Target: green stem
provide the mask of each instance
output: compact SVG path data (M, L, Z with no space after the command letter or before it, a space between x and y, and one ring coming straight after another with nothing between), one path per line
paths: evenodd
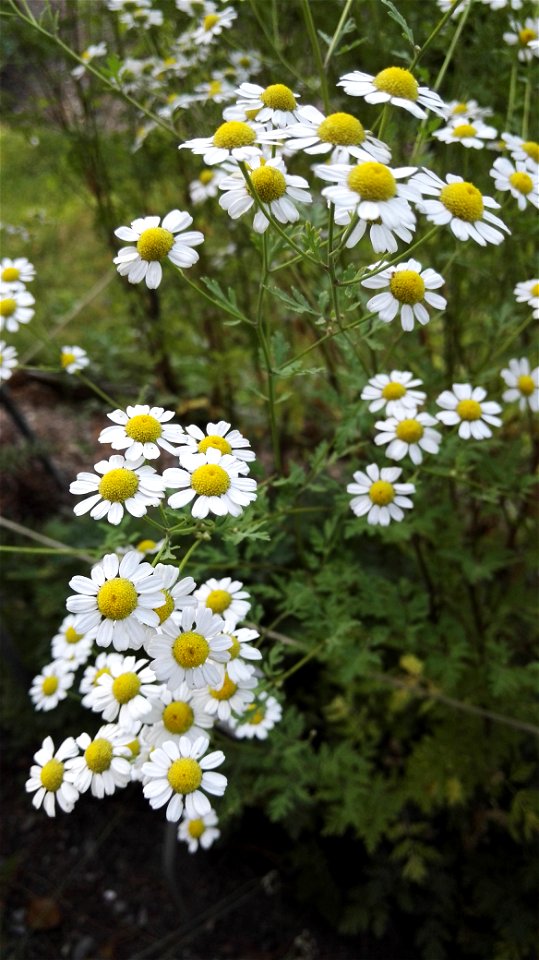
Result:
M279 676L273 679L273 683L278 687L281 687L285 681L303 667L308 662L314 658L323 648L328 641L324 640L319 643L310 651L290 668Z
M190 558L196 549L202 541L200 539L196 539L187 550L179 564L178 569L180 574L182 572Z
M373 312L364 316L349 324L345 325L340 329L329 332L312 344L278 367L276 372L279 372L288 366L296 362L326 341L360 325L365 322L377 316L377 313Z
M425 42L416 52L408 68L411 72L413 70L425 52L429 47L438 34L443 28L447 22L454 14L456 10L463 1L464 0L457 0L457 2L452 5L439 21ZM472 4L473 0L471 1L467 9L468 10L464 12L462 20L464 18Z
M76 377L87 386L102 399L104 400L115 409L116 409L121 405L112 398L80 371L75 372Z
M529 70L526 76L524 99L524 104L522 126L521 136L526 141L528 137L529 120L531 99L532 85Z
M516 92L518 69L518 60L515 59L512 66L510 78L509 89L507 113L505 122L504 129L508 131L511 129L511 125L514 109L516 97Z
M253 14L258 23L263 34L267 41L281 63L299 82L303 83L304 79L300 73L286 60L267 29L263 19L259 14L257 7L259 0L248 0Z
M353 0L346 0L344 8L329 46L323 64L325 70L328 66L339 41L347 19Z
M352 280L339 282L339 286L347 286L352 285L376 275L389 267L401 261L405 256L408 257L415 250L434 235L439 228L438 226L435 226L422 237L404 251L389 261L385 261L384 265L366 273L359 272Z
M251 325L254 323L231 304L226 303L217 300L213 297L203 288L199 286L196 282L192 281L182 268L176 267L182 278L186 283L202 297L218 309L227 313L236 319Z
M263 302L269 270L267 237L265 232L262 236L262 264L258 295L256 314L256 326L260 345L264 358L268 384L268 395L270 427L275 466L277 472L282 474L282 464L275 406L275 386L269 342L269 332L264 328L263 309Z
M310 0L302 0L302 6L303 14L319 76L324 109L327 115L330 111L330 103L327 79L325 67L322 57L315 26L312 15L311 9Z

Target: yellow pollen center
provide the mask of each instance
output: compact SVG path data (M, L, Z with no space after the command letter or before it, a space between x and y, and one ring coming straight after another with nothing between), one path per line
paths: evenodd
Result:
M174 244L174 236L170 231L160 227L155 227L143 231L136 245L141 258L147 261L161 261L169 252Z
M471 399L465 399L467 400L462 400L457 404L456 411L461 420L474 421L480 419L481 415L481 407L479 402Z
M11 316L15 311L17 307L16 299L12 298L6 298L1 300L0 301L0 316L7 317Z
M369 490L369 496L373 504L384 506L392 502L395 496L395 491L393 485L387 481L379 480L372 484Z
M81 59L87 62L91 59L91 54L87 51L83 51L81 55Z
M416 80L408 70L398 67L391 67L383 70L375 76L373 82L377 89L387 93L394 97L397 97L416 101L418 96L418 84Z
M241 645L237 637L235 636L231 636L232 644L228 651L230 656L230 660L236 659L240 653Z
M216 147L230 150L240 147L250 146L255 142L256 138L255 132L248 124L241 121L228 121L219 126L213 137L213 143Z
M190 836L194 839L199 839L205 831L205 826L203 820L199 818L189 821L188 826L188 832Z
M199 182L205 185L209 184L214 178L214 172L210 170L203 170L199 176Z
M424 430L423 426L415 419L405 419L398 423L396 430L396 436L401 440L407 443L417 443L421 438L423 436Z
M5 282L12 282L17 281L20 275L19 269L15 267L5 267L1 274L1 280Z
M253 725L257 725L261 723L265 717L265 713L261 707L257 707L255 704L251 704L248 709L251 713L248 719L249 724Z
M477 130L473 125L469 124L462 124L455 127L453 131L454 136L460 139L476 136Z
M460 115L467 112L468 106L466 102L462 102L455 105L452 110L452 113L456 115Z
M529 194L533 188L533 182L530 176L526 172L518 171L510 175L509 180L512 186L519 192L524 195Z
M531 289L530 293L532 297L539 297L539 282L533 285Z
M165 598L165 602L159 607L154 609L154 612L158 615L160 623L161 624L169 618L174 609L174 602L173 598L168 590L163 590L162 592Z
M112 688L112 693L118 703L123 704L127 703L137 695L140 689L141 683L139 676L133 672L127 672L120 675L113 681Z
M222 82L218 80L214 80L210 82L208 90L208 94L211 98L217 95L222 91Z
M280 84L275 84L267 87L260 96L260 99L265 106L276 110L291 111L295 109L297 105L293 92L286 85Z
M191 477L191 485L198 495L203 496L220 496L224 494L230 486L230 477L224 469L216 464L206 464L196 468Z
M190 631L186 631L178 636L175 640L172 649L173 656L177 663L184 669L195 668L200 666L205 663L210 652L210 646L204 636L196 632Z
M113 503L117 502L122 503L134 495L138 489L139 483L139 478L135 472L124 468L118 468L107 472L102 478L98 487L99 492L104 499Z
M390 280L390 290L393 296L400 302L406 304L415 304L419 302L423 299L425 291L425 284L420 274L412 270L401 270L394 273Z
M443 187L440 194L440 200L445 207L456 217L467 222L473 222L479 220L482 216L484 208L482 194L471 182L462 182L452 183Z
M59 681L56 676L48 676L43 680L42 685L42 691L45 696L49 696L53 695L56 691L58 687Z
M348 186L365 200L378 201L387 201L396 195L396 182L390 170L384 165L375 161L368 161L356 166L348 175Z
M282 172L270 166L264 165L251 171L250 177L258 197L265 203L270 203L280 198L285 194L286 188L286 181Z
M175 701L167 705L163 712L162 718L164 725L168 731L174 734L184 734L193 724L194 718L194 714L192 709L188 703L181 701Z
M329 115L319 126L317 132L321 141L343 146L357 145L363 142L365 138L365 130L359 120L347 113L340 112Z
M216 14L209 14L205 16L203 23L203 27L205 31L209 31L217 24L219 20L219 16Z
M108 667L104 667L97 670L93 680L93 686L97 686L100 677L106 674L110 676L110 670Z
M245 115L247 119L248 120L253 121L256 117L260 111L259 112L259 108L254 108L252 109L246 109L245 111Z
M101 773L109 769L112 761L113 753L112 744L107 740L103 738L96 738L85 750L84 755L88 768L94 773Z
M140 552L145 553L155 549L157 545L156 542L150 539L144 539L136 545L135 549Z
M532 141L527 141L522 144L522 148L527 155L537 163L539 164L539 143Z
M218 450L223 454L230 454L232 450L231 446L225 438L217 435L208 435L198 443L198 452L205 453L210 447Z
M60 787L63 781L64 768L64 764L57 759L53 758L43 765L40 775L41 782L47 791L56 792Z
M522 46L526 46L533 40L537 39L537 35L536 31L530 28L524 28L519 31L519 41Z
M231 680L226 672L223 684L221 689L209 688L209 692L213 698L219 701L229 700L233 696L237 689L237 685Z
M84 634L78 634L72 626L68 626L65 631L64 636L65 641L69 644L75 644L79 642L83 638Z
M526 396L533 394L535 387L534 381L530 375L521 375L518 379L517 384L518 388L523 395Z
M391 381L385 385L382 391L382 397L387 400L395 400L399 399L407 393L406 388L403 384L393 381Z
M73 363L76 359L74 354L70 352L61 352L61 365L63 369L66 369L69 365Z
M121 620L126 618L137 608L138 596L134 584L128 579L117 577L105 582L99 589L97 596L97 605L99 610L104 617L111 620Z
M140 742L138 738L131 741L125 746L130 750L132 757L137 757L140 753Z
M159 421L155 418L146 414L141 415L137 415L129 419L125 427L125 431L128 437L136 441L145 442L153 442L161 436L162 432L162 427Z
M206 606L211 609L214 614L221 614L229 607L232 600L232 596L227 590L216 589L211 591L206 599Z
M188 794L194 792L200 785L202 778L202 771L197 761L191 758L182 758L173 762L168 770L167 777L170 785L175 792L181 794Z

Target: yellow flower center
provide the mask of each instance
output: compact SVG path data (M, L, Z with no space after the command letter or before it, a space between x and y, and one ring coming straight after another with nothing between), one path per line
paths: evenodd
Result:
M390 170L384 165L375 161L368 161L356 166L348 175L348 186L365 200L378 201L387 201L396 195L396 182Z
M50 696L54 694L58 688L59 682L58 678L55 676L48 676L43 680L42 685L42 691L45 696Z
M19 269L15 267L5 267L1 274L1 280L5 282L12 282L17 281L20 275Z
M40 775L41 782L47 791L56 792L60 787L63 781L64 768L64 764L57 759L53 758L43 765Z
M382 397L387 400L394 400L399 399L407 393L406 388L403 384L393 381L391 381L385 385L382 391Z
M250 146L255 142L256 138L255 132L248 124L241 121L228 121L219 126L213 137L213 143L215 147L231 150L238 147Z
M377 89L387 93L392 96L417 101L418 93L418 83L411 73L406 69L399 67L391 67L383 70L375 76L373 82Z
M97 606L102 615L108 619L119 620L127 618L137 607L138 597L134 584L128 579L117 577L105 582L99 589L97 596Z
M530 292L532 297L539 297L539 282L533 285Z
M297 105L293 92L286 85L280 84L274 84L267 87L260 96L260 99L265 106L276 110L291 111L295 109Z
M223 454L231 454L232 449L228 441L223 437L216 435L209 435L202 439L198 444L198 452L205 453L210 447L218 450Z
M481 407L479 402L471 399L465 399L467 400L462 400L457 404L456 411L462 420L473 421L480 419L481 415Z
M285 194L286 188L286 181L282 172L272 167L265 165L261 165L260 167L250 171L250 177L258 197L265 203L270 203L280 198Z
M530 375L521 375L518 379L517 384L518 388L523 395L527 396L531 395L534 391L535 387L533 379Z
M157 545L156 542L150 539L144 539L136 545L135 549L140 552L145 553L155 549Z
M91 55L89 51L85 50L87 51L83 51L81 55L81 59L87 62L91 59Z
M221 93L222 89L222 82L218 80L214 80L209 83L208 92L209 97L213 97Z
M213 13L205 16L203 23L203 30L207 31L211 30L216 24L219 20L219 16Z
M477 129L473 125L469 124L462 124L455 127L453 131L454 136L461 139L469 137L473 137L477 133Z
M529 194L533 188L533 182L530 176L526 172L518 171L510 175L509 180L511 184L516 190L524 195Z
M395 495L395 491L393 485L387 481L379 480L372 484L369 490L369 496L372 502L377 505L382 506L386 505L393 501Z
M232 601L232 596L227 590L216 589L211 591L206 599L206 606L211 609L214 614L222 614L229 606Z
M4 299L0 300L0 316L4 317L8 317L12 315L15 311L17 307L16 299L8 297Z
M536 31L530 28L524 28L519 31L519 41L522 46L526 46L533 40L537 39L537 35Z
M136 441L145 442L153 442L161 436L162 432L162 427L160 422L155 418L146 414L134 416L130 418L125 426L125 431L128 437Z
M462 182L452 183L443 187L440 194L440 200L445 207L456 217L467 222L473 222L479 220L482 216L484 208L482 194L471 182Z
M196 468L191 477L191 485L198 495L203 496L220 496L224 494L230 486L230 477L224 469L216 464L206 464Z
M265 712L261 706L254 704L250 704L247 708L246 712L252 714L247 718L250 725L257 725L261 723L265 716Z
M75 355L70 352L61 352L61 365L64 370L66 368L76 360Z
M105 674L110 675L110 670L108 667L104 667L97 670L93 680L93 686L97 686L99 678Z
M101 773L109 769L112 761L113 753L113 748L111 743L107 740L103 738L96 738L85 750L84 755L88 768L94 773Z
M209 184L214 178L214 172L210 170L203 170L199 175L199 181L204 185Z
M136 696L140 690L141 682L139 676L134 672L127 672L119 675L113 682L112 687L113 695L120 705L128 702Z
M191 758L182 758L173 762L168 770L167 777L170 785L175 792L181 794L188 794L194 792L200 785L202 778L202 771L197 761Z
M468 109L468 106L466 102L462 102L455 105L452 110L452 114L458 115L466 113Z
M174 244L174 236L170 231L160 227L155 227L143 231L136 245L141 258L147 261L161 261L169 252Z
M84 634L78 634L72 626L68 626L65 631L64 636L65 641L69 644L75 644L79 642L83 638Z
M194 839L199 839L205 831L205 826L203 820L199 818L189 821L188 826L188 832L190 836Z
M357 145L363 142L365 138L365 131L361 122L348 113L339 112L329 115L319 126L317 132L321 141L343 146Z
M107 472L102 478L98 487L99 492L105 501L122 503L134 495L138 489L139 483L139 479L137 475L134 471L123 468L118 468Z
M527 155L537 163L539 164L539 143L532 141L527 141L522 144L522 148Z
M230 636L231 641L232 639L232 644L228 651L230 656L230 660L236 659L240 653L241 646L239 641L236 636Z
M204 636L196 632L191 631L187 631L176 637L172 649L173 656L177 663L184 669L193 668L200 666L206 661L210 652L210 646Z
M170 57L166 57L163 61L163 66L168 67L174 66L176 64L176 60L174 56L168 56Z
M416 304L422 300L425 292L425 284L420 274L412 270L402 270L400 271L395 271L390 280L390 290L393 296L400 302L406 304Z
M416 443L422 438L424 431L424 427L415 419L411 418L409 419L405 419L398 423L396 430L396 436L401 440L407 443Z
M158 615L160 623L161 624L169 618L174 609L174 602L173 598L168 590L163 590L162 593L165 598L165 602L153 611Z
M130 750L132 757L137 757L140 753L140 742L138 738L131 741L125 746Z
M209 692L212 697L219 701L229 700L237 690L237 685L231 680L225 671L225 677L221 689L209 688Z
M168 731L174 734L184 734L193 724L194 718L194 714L192 709L188 703L181 701L173 701L164 709L162 717L164 725Z

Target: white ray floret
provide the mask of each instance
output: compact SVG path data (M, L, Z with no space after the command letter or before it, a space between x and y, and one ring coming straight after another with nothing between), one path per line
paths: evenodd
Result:
M400 462L407 454L416 466L423 461L423 451L433 455L438 453L442 438L439 431L432 429L437 423L436 419L427 413L406 410L402 410L384 421L377 421L375 427L379 432L375 437L376 445L389 444L386 451L388 458Z
M209 848L221 835L220 831L217 827L218 819L215 812L212 808L205 816L192 819L185 816L180 823L177 835L178 840L186 843L190 853L195 853L200 846L205 850Z
M501 370L501 376L508 388L502 395L504 401L508 403L518 401L520 410L524 411L528 406L533 412L539 411L539 366L531 370L528 358L524 357L519 359L515 358L508 361L508 368Z
M216 3L207 2L205 5L204 13L201 22L192 35L191 42L196 46L211 44L215 38L221 34L224 29L230 29L237 17L237 13L232 6L228 6L221 10L218 10Z
M376 412L385 408L385 413L389 417L404 411L408 413L415 410L424 403L426 396L425 392L416 389L423 382L408 371L391 370L390 374L377 374L368 381L361 394L361 399L369 402L369 411Z
M69 374L73 374L85 368L90 362L86 351L82 348L76 345L65 345L61 347L60 360L60 364L63 370Z
M112 795L118 789L125 788L131 781L130 751L128 745L131 734L116 724L106 724L99 729L93 739L87 733L83 733L76 738L76 743L81 751L81 755L68 760L66 764L66 777L81 794L90 789L93 796L101 799L106 795Z
M0 282L4 284L24 285L30 282L35 278L36 272L34 265L25 257L13 258L3 257L0 261Z
M335 163L349 163L358 160L373 160L383 163L389 163L391 159L391 151L385 143L375 138L370 132L365 130L361 122L351 114L340 112L326 116L314 106L309 105L299 108L298 113L299 121L286 128L286 146L293 151L302 151L309 155L319 155L331 152L331 161Z
M178 149L189 149L195 155L202 155L205 164L211 166L231 160L242 161L248 161L262 154L261 146L279 143L283 136L274 130L267 131L263 124L247 122L243 120L227 120L218 127L213 135L209 137L195 138L180 144Z
M539 36L539 18L535 17L529 17L522 21L510 20L511 31L504 32L503 39L507 44L518 48L517 56L519 60L524 63L531 63L534 57L539 57L539 46L537 43Z
M197 599L192 595L196 585L195 581L190 576L179 579L180 573L179 568L173 564L157 563L154 568L157 575L161 580L163 585L162 596L163 603L155 610L159 617L159 624L162 625L171 616L176 619L184 609L196 607L198 603Z
M411 72L401 67L390 67L382 70L374 76L360 71L356 71L343 75L338 83L349 96L362 97L370 104L390 103L404 109L421 119L426 117L428 109L439 115L444 116L445 105L437 93L424 86L420 86Z
M466 148L483 149L486 141L494 140L498 134L496 128L487 125L478 120L471 121L459 119L438 130L433 133L433 137L446 144L459 143Z
M498 246L504 239L504 232L510 233L509 228L489 210L501 207L493 198L483 195L473 183L465 181L459 176L448 174L445 182L432 172L424 168L412 178L412 182L426 195L435 199L420 200L417 204L418 209L426 215L428 220L438 225L449 225L452 232L459 240L472 239L483 247L490 243Z
M18 364L18 356L16 348L8 344L4 341L0 339L0 383L6 381L11 378L13 372L16 368Z
M405 509L410 509L414 506L410 496L415 493L415 487L412 483L396 483L402 472L401 468L391 467L381 469L375 464L369 464L364 471L358 471L353 474L354 482L347 485L347 492L353 495L350 506L355 515L360 517L366 515L368 524L387 526L392 521L402 521Z
M362 281L362 285L371 289L386 289L372 297L367 303L367 311L376 312L382 321L389 323L399 314L403 330L413 331L415 320L424 326L430 319L427 305L436 310L444 310L447 303L446 299L434 291L443 286L446 280L431 268L423 269L420 262L411 259L393 266L385 267L384 261L371 265L368 271L380 271Z
M213 771L224 762L225 757L221 750L206 754L210 741L205 737L201 737L193 742L187 737L181 737L178 744L170 740L164 742L162 746L153 750L149 761L143 765L144 784L143 791L153 809L157 809L167 804L166 817L168 821L175 822L179 820L185 807L187 815L193 819L204 816L210 812L211 806L206 793L221 797L226 789L227 777Z
M194 220L187 212L176 209L166 215L161 224L161 218L156 216L145 217L134 220L129 227L123 226L114 231L119 239L137 244L122 248L114 259L119 274L127 277L130 283L145 281L148 288L155 289L161 284L162 270L161 262L167 258L178 268L187 268L192 266L199 260L199 254L192 248L204 242L204 235L199 231L191 231L187 229Z
M248 628L236 628L235 621L225 620L224 634L230 637L232 645L229 649L230 659L226 667L227 673L231 681L237 683L250 678L255 672L255 668L251 661L258 661L262 659L262 655L259 649L251 644L260 637L258 631Z
M539 319L539 279L534 279L517 283L514 289L514 294L517 302L528 304L532 309L532 315L535 319Z
M480 107L475 98L467 101L460 101L456 100L445 103L445 119L450 120L456 123L473 122L476 120L483 120L487 117L491 116L493 112L492 109Z
M35 303L35 299L21 284L17 288L13 285L4 283L0 283L0 331L4 329L11 333L17 332L20 325L29 323L35 313L33 306Z
M231 718L230 724L237 739L266 739L269 733L282 718L282 708L279 702L266 691L262 691L256 695L255 701L248 706L243 716L237 720Z
M498 414L502 413L500 405L492 401L485 401L486 391L481 387L473 387L468 384L454 383L451 390L443 391L437 399L437 404L443 408L441 412L437 414L437 419L449 426L459 424L458 434L461 438L481 440L492 436L491 426L500 427L502 422Z
M184 681L175 691L162 687L159 695L150 697L152 711L144 719L144 725L140 733L151 747L160 746L167 740L177 741L181 736L186 736L193 740L204 735L204 730L212 727L215 719L207 713L195 698L195 690Z
M218 204L229 213L232 219L237 219L250 210L256 202L251 189L253 189L264 210L256 208L253 224L253 229L258 233L263 233L269 225L269 220L264 211L268 210L275 220L283 224L296 222L301 218L295 203L312 203L312 198L308 188L308 183L303 177L288 174L282 158L265 159L264 157L255 158L247 162L247 172L253 188L249 187L242 171L238 170L220 181L219 188L222 192Z
M180 488L179 492L172 495L167 501L172 508L180 508L194 501L192 508L192 515L200 519L207 517L210 512L218 516L230 515L239 516L245 507L256 498L256 480L239 475L243 470L243 462L228 454L223 454L214 447L208 447L205 453L192 454L188 451L181 455L181 468L169 468L164 471L163 478L168 488Z
M162 625L160 634L156 634L148 641L146 649L152 660L151 665L159 681L166 683L167 687L174 692L185 681L190 688L200 688L208 685L217 686L222 682L224 675L224 665L230 658L229 650L232 644L231 637L224 635L224 620L219 616L215 615L206 607L199 607L183 610L178 624L171 618Z
M163 479L152 467L144 464L144 457L130 461L119 455L113 455L110 459L101 461L94 465L96 474L81 471L70 485L70 492L75 495L89 495L74 506L74 514L79 516L89 512L92 518L98 520L105 518L114 526L120 523L126 511L134 517L143 517L149 507L158 506L164 496L165 486Z
M187 451L180 451L180 461L184 452L199 453L205 453L211 446L224 454L230 454L243 464L240 473L245 474L249 472L248 464L256 459L255 454L250 447L250 442L236 429L231 429L231 425L227 421L208 422L204 432L199 426L192 424L187 426L179 441L180 445L186 445Z
M78 749L74 739L70 737L65 740L56 751L51 737L47 736L44 740L42 746L34 756L34 763L30 769L30 776L25 785L26 792L33 793L32 804L38 810L42 805L46 814L50 817L55 817L57 803L61 810L67 813L71 812L79 796L77 789L66 778L65 761L76 755Z
M255 117L257 123L268 124L275 128L282 129L298 122L299 118L298 95L285 85L280 83L270 85L265 88L257 84L244 81L236 91L237 96L236 107L245 111L247 115Z
M138 659L134 656L123 657L120 653L110 657L107 665L108 669L99 676L87 698L87 703L93 711L102 715L104 720L108 722L116 721L122 728L128 731L138 732L140 724L151 711L150 697L158 695L160 687L147 659Z
M96 629L84 633L76 629L76 619L72 614L68 614L63 620L58 632L53 638L51 644L51 651L54 659L60 659L71 665L73 670L88 660L92 649Z
M55 708L61 700L65 699L74 679L73 667L64 661L59 659L47 665L42 669L41 673L34 678L29 694L36 710L48 711Z
M519 210L523 211L530 202L535 208L539 208L539 171L532 172L523 161L518 160L513 163L505 157L500 157L495 160L489 174L494 178L495 187L501 191L509 191L512 197L517 200Z
M200 604L207 607L215 614L221 615L227 622L234 625L239 621L245 619L251 606L249 593L243 590L243 583L226 576L219 580L211 577L197 589L194 594Z
M523 162L530 171L536 174L539 170L539 142L529 140L525 140L521 137L503 132L502 139L511 155L513 160Z
M232 714L241 714L252 699L254 690L258 685L258 681L251 673L243 679L232 680L229 675L227 666L222 684L215 687L208 687L196 692L196 702L210 715L223 722L228 721Z
M175 416L174 412L160 407L141 404L128 405L125 410L117 409L106 415L115 425L106 427L102 430L98 438L99 442L110 444L114 450L122 450L127 461L137 460L141 457L147 460L157 459L163 449L175 455L177 451L174 445L182 442L183 428L179 425L168 422Z
M101 42L97 44L90 45L80 54L80 58L83 62L71 70L71 75L77 79L79 79L85 74L87 65L92 62L95 58L104 57L107 53L107 46L105 42Z

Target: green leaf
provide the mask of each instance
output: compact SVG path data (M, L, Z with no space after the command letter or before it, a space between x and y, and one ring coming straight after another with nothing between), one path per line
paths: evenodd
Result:
M402 27L402 35L415 49L415 42L412 30L411 29L402 15L391 1L392 0L382 0L382 2L388 9L388 13L389 17Z

